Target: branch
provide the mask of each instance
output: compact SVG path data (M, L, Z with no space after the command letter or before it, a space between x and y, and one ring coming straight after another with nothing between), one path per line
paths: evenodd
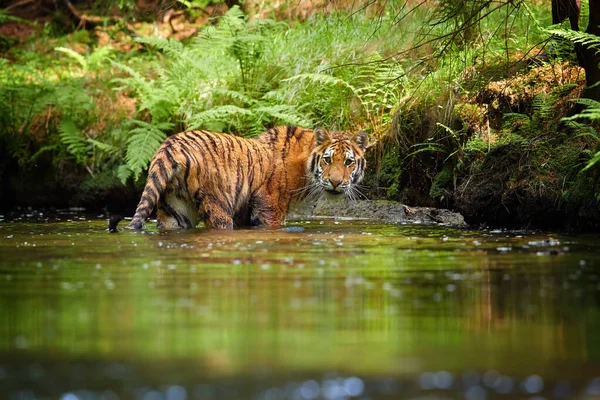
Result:
M86 27L92 28L99 25L102 25L107 22L118 23L120 21L125 29L130 35L140 37L142 35L135 31L135 30L130 24L126 22L120 17L115 16L107 17L92 16L85 14L81 14L73 5L70 0L63 0L64 3L72 17L78 22L77 29Z
M23 0L16 3L10 5L5 8L5 12L6 10L7 12L14 8L17 8L22 7L34 2L35 0Z

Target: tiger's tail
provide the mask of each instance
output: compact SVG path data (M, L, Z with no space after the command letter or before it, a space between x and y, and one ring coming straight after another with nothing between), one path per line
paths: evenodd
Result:
M126 229L138 230L143 228L144 222L149 216L152 211L157 205L160 198L163 194L167 186L173 177L176 171L177 164L167 148L161 148L154 157L148 171L148 176L145 187L132 220L126 227Z

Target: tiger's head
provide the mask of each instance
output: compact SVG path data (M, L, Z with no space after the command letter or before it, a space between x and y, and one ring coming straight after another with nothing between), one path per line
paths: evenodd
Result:
M308 160L308 171L311 190L320 193L324 191L333 195L345 194L352 199L357 198L359 193L358 185L363 178L366 165L364 153L368 144L368 135L363 131L354 136L346 132L335 132L329 133L325 128L316 128L314 132L315 138L315 146Z

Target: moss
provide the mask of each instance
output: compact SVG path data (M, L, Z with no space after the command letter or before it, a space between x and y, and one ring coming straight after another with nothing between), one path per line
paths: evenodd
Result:
M454 176L454 170L452 165L446 164L442 169L435 177L430 190L429 195L434 199L441 201L445 199L451 192L453 188Z
M596 229L600 224L600 203L597 197L600 184L600 169L581 172L591 154L587 149L594 141L584 140L580 137L559 132L539 132L535 140L527 140L518 134L507 132L502 136L505 143L495 144L488 153L483 149L481 141L473 139L469 143L470 151L465 152L464 167L459 171L459 185L454 193L456 206L470 223L517 227L530 226L546 228ZM443 193L438 189L441 185L435 184L431 192L432 196ZM443 175L435 179L443 183Z
M396 182L387 188L386 197L389 199L395 199L400 197L400 193L399 184L400 183Z
M399 199L401 192L399 183L402 170L401 159L399 153L398 147L394 145L389 145L384 147L384 150L379 169L377 187L384 189L383 196L388 199Z

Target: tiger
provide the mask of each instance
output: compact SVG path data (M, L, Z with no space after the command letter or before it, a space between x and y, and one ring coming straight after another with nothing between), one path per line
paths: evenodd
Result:
M345 194L351 198L355 198L366 167L365 153L368 143L368 135L362 131L354 135L345 131L330 132L323 128L307 129L289 125L274 127L254 138L245 138L231 134L217 133L204 130L190 130L168 137L155 153L150 163L146 184L132 219L126 229L143 230L145 221L157 207L157 227L164 230L194 228L201 220L208 228L221 229L231 229L235 227L260 225L272 227L284 224L285 215L293 197L299 193L321 196L323 192L333 195ZM108 229L115 231L118 220L110 220Z

